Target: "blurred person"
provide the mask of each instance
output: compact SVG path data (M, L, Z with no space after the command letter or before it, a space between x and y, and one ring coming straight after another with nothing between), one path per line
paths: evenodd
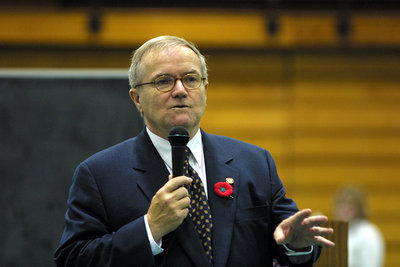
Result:
M367 211L367 206L365 193L361 188L353 186L349 186L341 189L336 196L334 206L334 212L337 219L348 222L349 223L348 242L348 267L383 267L384 263L385 245L383 237L379 229L372 223L368 220Z
M200 121L206 109L206 93L209 85L204 57L193 44L181 38L170 36L161 36L148 41L134 52L129 73L130 87L129 95L144 119L145 128L139 135L98 153L83 161L76 169L69 194L65 229L55 256L56 266L200 266L272 266L275 258L283 265L311 267L320 254L321 246L331 247L335 244L326 238L334 229L318 226L327 221L327 216L312 216L310 209L298 210L296 203L285 196L285 190L278 176L274 161L269 152L259 147L226 137L209 134L200 129ZM185 127L189 134L188 150L185 175L172 178L171 147L167 139L170 129L176 126Z

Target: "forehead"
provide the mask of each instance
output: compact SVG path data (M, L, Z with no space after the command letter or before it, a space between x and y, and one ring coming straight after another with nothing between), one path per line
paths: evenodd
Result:
M194 51L189 48L185 46L169 46L171 47L157 48L153 49L145 53L142 58L142 69L144 77L148 76L152 76L160 74L180 74L188 72L196 71L200 73L200 61L198 57Z

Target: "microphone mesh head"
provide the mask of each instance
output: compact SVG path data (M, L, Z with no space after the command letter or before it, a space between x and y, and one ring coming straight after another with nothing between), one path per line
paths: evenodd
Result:
M186 145L189 140L189 136L188 132L184 127L180 126L176 126L171 129L168 136L168 139L172 147L173 146L186 146Z

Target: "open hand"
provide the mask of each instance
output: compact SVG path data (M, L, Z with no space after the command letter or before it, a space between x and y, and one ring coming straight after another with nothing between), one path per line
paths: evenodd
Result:
M284 220L279 224L275 230L274 234L274 238L277 244L281 245L282 244L288 245L291 249L296 250L301 250L315 244L317 244L328 247L333 247L335 244L331 241L325 238L325 237L334 233L332 228L321 227L320 224L328 222L328 217L321 215L311 216L311 209L304 209L296 213L288 218Z

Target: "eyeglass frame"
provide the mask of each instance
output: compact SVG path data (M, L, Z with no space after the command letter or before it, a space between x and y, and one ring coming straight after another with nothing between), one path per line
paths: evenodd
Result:
M183 76L184 77L178 78L168 74L165 74L155 77L152 82L148 82L135 85L134 88L145 85L153 84L156 89L161 92L168 92L172 90L175 87L177 79L178 80L180 80L185 89L189 90L193 90L197 89L201 86L201 82L205 81L207 79L196 73L188 73ZM157 79L161 77L166 77L164 76L170 77L174 79L174 82L172 86L169 90L161 90L156 86L155 81ZM200 77L200 82L198 87L194 88L187 88L183 82L182 81L183 78L190 75L194 75Z

